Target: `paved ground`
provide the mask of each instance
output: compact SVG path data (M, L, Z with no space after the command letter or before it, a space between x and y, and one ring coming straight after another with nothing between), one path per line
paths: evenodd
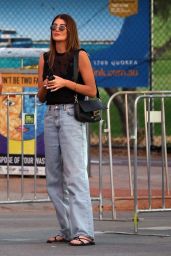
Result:
M51 203L0 204L0 256L53 256L60 255L99 256L148 256L171 256L171 212L145 213L139 215L140 219L138 233L135 235L133 221L133 196L130 195L130 189L128 175L128 164L126 160L121 158L116 158L114 165L114 180L116 203L116 220L108 220L111 216L111 192L109 174L109 166L104 163L103 168L102 182L103 184L102 190L104 210L103 215L105 219L101 221L97 220L99 214L98 202L93 202L96 245L87 247L72 247L67 244L47 244L46 239L51 235L55 235L57 227L55 213ZM153 207L160 207L162 202L161 197L161 167L159 163L155 161L151 169L152 173L152 182L151 187L154 200ZM143 161L138 168L138 192L142 197L138 204L142 207L147 207L147 172L146 165ZM95 160L91 167L90 184L92 197L99 195L98 163ZM11 177L9 183L10 191L9 195L12 200L19 200L21 197L21 180L16 177ZM31 178L27 177L24 180L24 198L28 199L33 196L34 188L34 184ZM37 177L37 196L43 198L46 196L45 179ZM5 177L0 177L0 201L5 200L7 184ZM166 191L167 196L166 201L167 207L170 207L171 203L170 195Z
M72 255L87 256L119 256L123 255L132 256L136 255L141 256L170 256L171 250L171 223L171 213L158 213L147 215L141 215L140 224L140 228L138 234L134 234L133 224L130 218L132 214L128 212L124 214L125 220L119 221L99 221L95 220L95 233L96 245L87 247L72 247L67 244L47 244L46 241L47 237L55 233L57 227L55 213L50 203L46 203L42 204L9 205L0 206L0 256L29 256L33 255L40 256Z

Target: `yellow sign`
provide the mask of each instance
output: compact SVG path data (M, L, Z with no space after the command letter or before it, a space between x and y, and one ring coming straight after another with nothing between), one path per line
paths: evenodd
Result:
M112 16L113 15L121 17L126 17L137 14L138 10L138 0L109 0L109 10Z
M16 86L23 87L37 87L38 81L38 75L36 74L26 74L10 73L4 73L2 74L2 78L3 90L5 86L13 86L18 87Z
M35 125L35 115L33 114L24 113L23 116L23 121L24 125Z

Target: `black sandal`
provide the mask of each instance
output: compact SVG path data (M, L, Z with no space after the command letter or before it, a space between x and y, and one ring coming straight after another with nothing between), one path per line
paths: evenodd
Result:
M69 245L74 246L84 246L95 245L95 243L93 239L87 237L81 236L77 236L79 237L74 237L69 243ZM73 243L74 239L75 241L79 241L81 243Z
M55 243L68 242L65 238L59 235L52 237L51 237L45 242L49 243Z

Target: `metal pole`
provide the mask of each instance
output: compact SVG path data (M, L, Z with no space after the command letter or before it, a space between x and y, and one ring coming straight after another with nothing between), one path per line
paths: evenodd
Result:
M134 142L134 232L137 233L138 231L138 199L137 182L137 104L138 100L136 98L135 102L134 113L134 138L133 136Z
M102 160L103 162L102 155L102 132L103 120L100 120L99 125L99 219L102 220L103 218L103 203L102 190L103 192L102 183Z

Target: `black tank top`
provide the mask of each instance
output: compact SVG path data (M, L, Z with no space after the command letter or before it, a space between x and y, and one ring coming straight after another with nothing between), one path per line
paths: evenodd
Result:
M56 75L68 80L74 81L74 51L73 51L61 54L56 52L54 64L51 70L49 67L48 62L48 58L49 52L44 53L44 62L43 81L49 75ZM48 90L46 98L46 104L48 105L61 104L69 104L74 103L75 99L74 96L76 95L75 91L69 89L65 87L62 88L54 92L50 92L50 90ZM78 76L77 83L84 84L84 83L81 75L79 71ZM81 94L77 94L78 99L83 99L86 97L85 96Z

